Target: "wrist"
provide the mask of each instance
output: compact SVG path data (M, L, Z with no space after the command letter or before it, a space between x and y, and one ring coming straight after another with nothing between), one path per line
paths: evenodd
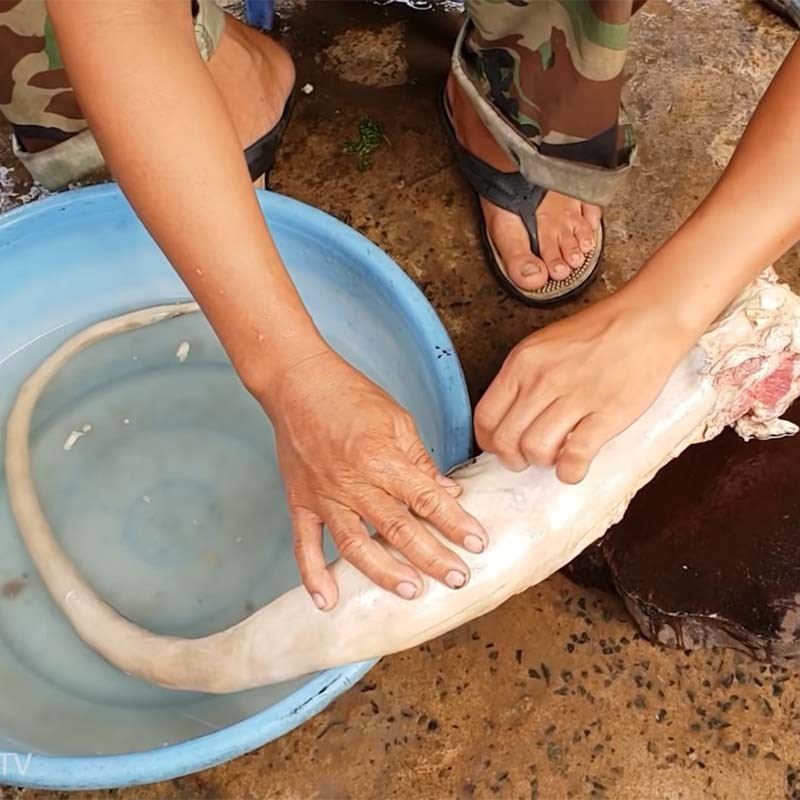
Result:
M254 345L234 362L234 366L246 388L268 413L279 403L280 389L287 375L292 374L300 364L332 351L330 347L312 325L310 330L281 335L270 336L258 334Z
M662 292L657 285L646 280L637 280L638 276L608 299L615 304L617 314L627 322L625 326L640 343L657 343L659 351L679 359L694 346L709 325L700 315L688 308L690 299L679 292Z
M690 349L725 308L728 300L715 285L713 277L701 264L692 265L690 255L673 252L669 242L651 257L629 283L615 295L621 305L627 309L638 308L652 318L652 323L669 336L671 343L685 350Z

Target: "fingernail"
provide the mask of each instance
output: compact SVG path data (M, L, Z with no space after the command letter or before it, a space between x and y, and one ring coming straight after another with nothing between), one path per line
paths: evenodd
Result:
M312 594L312 599L315 604L319 610L323 610L327 607L327 603L324 597L319 593Z
M521 275L525 277L530 277L537 276L541 274L541 269L539 265L533 264L528 264L521 268Z
M401 582L396 589L398 595L407 600L411 600L415 598L417 594L417 587L413 584L409 582Z
M460 571L452 570L445 575L445 582L451 589L460 589L466 582L466 575Z
M473 534L468 534L464 540L464 547L470 552L477 554L482 553L485 548L484 542L477 536Z
M459 488L459 484L451 478L441 474L440 474L435 477L436 482L443 486L447 488Z

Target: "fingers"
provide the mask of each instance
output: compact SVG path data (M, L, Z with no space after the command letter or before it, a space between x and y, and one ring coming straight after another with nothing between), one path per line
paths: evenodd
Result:
M441 472L420 440L418 433L414 427L412 432L413 442L412 452L408 454L413 465L425 475L433 480L449 494L453 498L457 497L461 494L462 490L461 486L453 479L441 473Z
M522 446L522 436L534 421L553 400L552 394L541 391L531 391L518 395L514 403L489 437L487 450L496 454L507 468L516 471L521 471L531 463L524 453Z
M479 521L465 511L453 497L442 490L438 484L427 476L406 469L398 474L390 494L398 498L420 518L426 520L440 533L452 542L472 553L481 553L488 545L488 535ZM403 551L406 556L427 573L433 575L427 568L412 559L408 552ZM426 531L427 535L436 540Z
M556 393L556 381L539 382L535 377L535 362L525 364L525 358L511 355L496 379L477 406L475 416L476 437L481 448L496 455L509 470L520 471L532 464L545 465L556 464L558 477L566 482L578 482L584 477L591 461L605 442L620 431L606 418L595 415L586 416L590 409L583 395ZM528 376L523 387L509 376L521 370ZM443 530L441 524L436 521L437 530Z
M469 569L462 559L448 547L419 520L427 520L441 535L472 553L481 553L488 545L488 537L482 525L462 508L455 499L454 487L460 494L460 488L456 482L442 475L426 450L410 418L398 442L400 458L384 462L383 479L378 483L379 490L366 494L362 507L356 508L384 539L424 573L455 589L463 587L469 579Z
M457 589L466 585L470 574L469 569L460 557L435 537L401 502L382 492L376 492L365 498L364 519L375 528L382 538L399 552L421 571L453 589Z
M555 463L568 437L583 416L582 406L569 397L561 397L541 412L531 423L521 436L520 449L527 463L548 466Z
M519 391L518 383L509 377L509 370L504 366L476 406L474 417L474 427L476 440L480 448L491 452L492 442L492 435L509 410L516 399Z
M560 397L545 408L527 402L520 396L490 437L487 449L496 454L507 468L518 471L532 464L546 466L555 464L558 478L567 483L579 483L585 476L591 463L603 445L620 432L621 428L612 419L596 414L585 416L584 403L570 397Z
M323 532L323 521L316 513L304 508L292 509L291 517L294 540L294 552L303 584L319 610L331 610L338 602L338 590L335 582L328 571L322 546Z
M341 506L333 509L326 515L328 528L341 556L376 584L404 599L411 600L422 593L422 581L418 572L411 566L396 559L377 541L370 536L364 524L356 513ZM402 535L403 531L398 531L398 535Z
M592 462L604 444L619 433L622 428L610 418L597 414L591 414L580 421L572 431L566 440L557 458L557 466L556 470L558 478L567 483L576 483L583 480Z

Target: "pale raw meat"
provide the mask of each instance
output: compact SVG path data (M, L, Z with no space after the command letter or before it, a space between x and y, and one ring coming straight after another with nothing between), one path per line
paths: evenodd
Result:
M481 555L461 553L473 573L469 584L457 592L429 580L421 598L409 603L380 589L343 560L332 568L340 590L340 602L332 612L319 612L302 587L296 587L230 629L201 639L189 640L153 634L122 618L87 585L56 542L40 507L33 482L28 447L29 424L39 394L64 363L81 350L105 337L197 309L192 305L145 310L94 326L60 348L23 386L7 425L6 472L12 507L27 547L48 589L83 640L121 670L170 688L225 693L289 679L306 673L403 650L437 636L495 608L507 598L539 582L566 564L621 518L632 496L666 463L691 444L710 439L731 424L744 436L765 438L794 432L794 427L780 422L780 416L799 392L800 300L769 271L751 285L683 360L649 410L601 450L583 483L569 486L558 481L552 469L532 468L520 473L509 472L491 455L482 455L452 473L464 488L460 503L483 523L490 537L490 548Z
M78 430L72 430L64 443L63 448L64 451L69 452L81 438L91 432L92 428L91 424L85 424Z
M184 363L187 359L189 355L190 351L190 342L185 341L180 344L176 353L176 356L180 363Z

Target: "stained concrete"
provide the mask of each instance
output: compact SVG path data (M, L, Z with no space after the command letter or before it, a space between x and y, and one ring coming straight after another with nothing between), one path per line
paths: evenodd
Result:
M121 800L168 798L318 798L322 800L389 798L671 798L800 798L797 674L755 663L733 652L664 650L640 639L616 597L579 589L558 575L481 619L416 650L384 659L355 689L294 733L228 765L145 789L81 794L85 798L115 797ZM638 130L641 163L607 216L608 236L604 275L585 298L554 312L530 311L507 298L490 277L481 255L472 197L455 168L436 118L435 94L442 82L458 16L331 0L294 6L284 18L284 35L297 57L299 85L313 84L313 94L301 95L273 181L274 188L322 208L360 230L391 254L426 292L454 337L475 399L484 390L510 347L533 329L617 289L687 214L718 177L757 99L796 35L751 0L650 0L635 21L626 102ZM388 145L374 156L372 169L361 173L343 147L365 115L383 123ZM800 290L800 256L796 251L779 262L779 271ZM29 188L18 169L4 177L22 192ZM0 165L14 167L12 156L0 150ZM44 800L44 793L20 792L28 800ZM725 253L708 253L710 269ZM16 790L2 790L0 797L17 797Z

